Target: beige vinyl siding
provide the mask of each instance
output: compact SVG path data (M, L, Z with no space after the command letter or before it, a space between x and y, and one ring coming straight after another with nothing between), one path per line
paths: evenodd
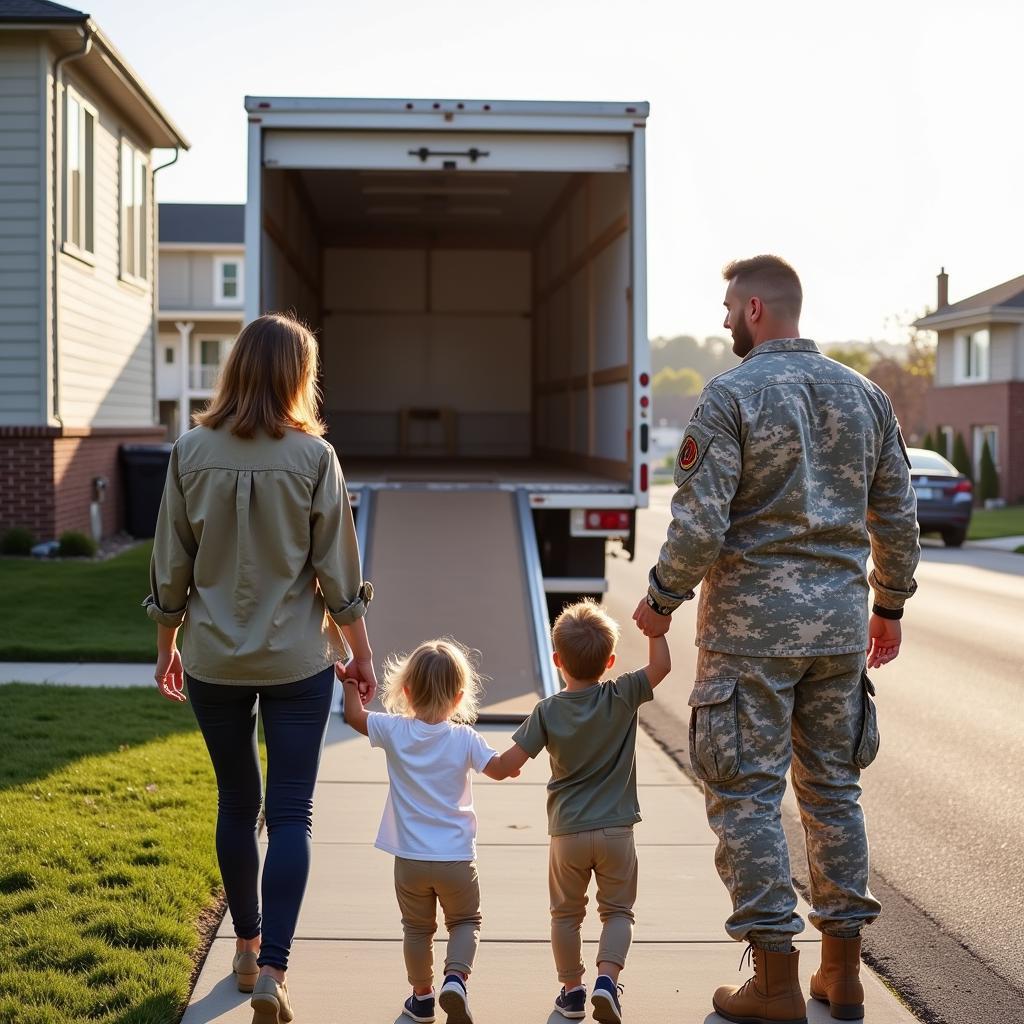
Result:
M45 326L44 315L45 253L44 224L45 178L44 147L45 89L41 45L36 41L5 40L0 45L0 425L37 425L45 422Z
M197 308L192 300L191 279L191 257L189 253L161 251L159 258L159 309L164 310L192 310Z
M935 386L940 387L953 386L954 380L955 345L953 331L943 331L938 333L936 356Z
M120 141L123 126L101 97L69 75L68 82L99 110L95 141L95 266L63 253L60 257L60 410L65 425L93 427L147 425L153 423L152 306L153 231L151 170L147 189L148 203L146 213L148 282L130 283L120 279ZM128 140L136 141L129 130Z
M991 326L991 335L989 361L989 379L994 382L1008 381L1014 379L1015 365L1015 353L1018 331L1017 325L1009 324L999 324Z

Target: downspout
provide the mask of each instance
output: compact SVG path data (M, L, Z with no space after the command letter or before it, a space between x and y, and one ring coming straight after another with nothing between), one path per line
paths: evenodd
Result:
M158 206L156 192L156 173L178 162L180 154L180 146L175 146L173 158L154 168L152 172L153 183L151 188L153 229L151 233L153 250L152 267L152 305L153 309L152 326L152 371L151 380L152 420L155 425L159 422L159 409L157 384L159 348L159 304L158 291L159 261L159 227Z
M54 150L53 183L54 208L53 213L53 264L51 329L52 333L51 354L52 361L53 417L62 428L63 426L60 407L59 370L59 309L60 257L64 227L62 186L63 132L63 123L61 97L61 70L65 64L83 57L90 51L92 43L92 30L87 22L82 26L83 44L80 50L58 57L54 62L53 72Z

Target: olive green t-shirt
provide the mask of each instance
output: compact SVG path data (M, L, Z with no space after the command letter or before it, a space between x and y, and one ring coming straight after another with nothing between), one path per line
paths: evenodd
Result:
M542 700L515 733L512 740L533 759L546 747L550 757L551 771L547 803L549 834L554 836L607 827L629 825L641 820L636 789L635 747L639 705L653 699L653 692L644 669L577 691L562 691Z

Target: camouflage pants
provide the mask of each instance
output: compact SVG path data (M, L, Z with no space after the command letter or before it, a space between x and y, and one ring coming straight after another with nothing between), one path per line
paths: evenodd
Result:
M715 864L732 897L734 911L725 925L730 937L770 947L784 945L805 926L797 911L788 850L780 816L789 767L806 837L812 905L811 923L833 935L852 935L876 917L881 907L868 890L868 846L860 800L859 769L869 763L878 747L873 707L866 689L865 654L786 658L732 655L701 649L691 698L690 757L693 769L704 785L709 824L719 839Z

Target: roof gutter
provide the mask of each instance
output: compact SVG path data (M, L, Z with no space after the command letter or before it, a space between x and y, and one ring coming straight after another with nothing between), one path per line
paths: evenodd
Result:
M62 84L62 70L65 64L85 57L91 49L93 34L91 25L87 22L79 26L84 38L80 49L56 58L53 69L53 109L54 131L53 192L54 201L53 216L52 302L51 319L52 399L52 417L60 426L64 426L61 414L59 360L60 290L60 259L64 224L63 209L62 182L64 120L61 100Z

